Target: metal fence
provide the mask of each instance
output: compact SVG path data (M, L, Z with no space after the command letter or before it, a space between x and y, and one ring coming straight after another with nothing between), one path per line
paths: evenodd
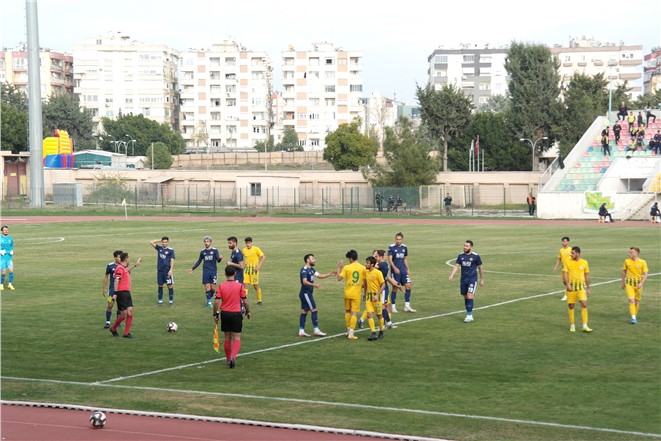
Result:
M56 198L46 194L46 202L66 209L77 210L111 211L124 210L135 215L158 212L165 214L187 213L204 215L209 214L225 215L306 214L336 215L343 214L397 216L423 215L447 216L443 200L448 193L452 198L452 215L463 216L529 216L526 201L528 188L524 186L511 187L505 184L495 185L439 185L405 188L340 187L336 186L321 187L303 186L298 188L264 187L240 187L205 184L142 183L130 185L119 181L108 182L98 182L83 189L83 205L80 206L80 188L72 188L69 197L65 194L66 188L60 189ZM22 204L18 201L6 201L6 209L16 208Z

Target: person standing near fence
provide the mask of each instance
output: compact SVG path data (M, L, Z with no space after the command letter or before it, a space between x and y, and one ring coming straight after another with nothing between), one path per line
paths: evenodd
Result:
M203 238L204 248L200 252L197 262L187 271L190 275L203 261L202 283L204 286L208 309L212 307L212 300L216 288L217 278L217 264L223 259L218 249L212 246L212 236L206 236Z
M452 198L449 193L447 193L445 198L444 199L445 212L447 216L452 216Z
M175 252L173 248L169 247L169 239L167 236L163 236L160 241L157 239L149 241L150 243L157 253L157 283L158 287L157 296L158 301L156 306L162 306L163 302L163 285L167 285L168 289L169 306L172 307L174 298L174 290L173 285L174 283L173 272L175 261Z

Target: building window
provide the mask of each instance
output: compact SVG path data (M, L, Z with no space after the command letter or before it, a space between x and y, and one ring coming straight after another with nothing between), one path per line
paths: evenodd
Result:
M320 144L319 139L314 139L314 138L310 140L310 145L313 147L319 146Z
M331 58L326 58L325 61L325 65L332 65L334 64L334 60Z
M319 65L319 58L314 57L309 59L309 64L310 66L314 66Z
M363 88L362 89L362 85L350 85L350 92L362 92Z
M448 63L448 56L446 55L436 55L434 59L434 63Z
M250 196L257 197L257 196L261 196L261 183L250 183Z
M326 85L325 88L325 92L329 92L334 93L335 91L335 85Z
M472 55L467 54L465 55L463 55L463 62L466 63L473 63L475 60L475 56L471 54Z

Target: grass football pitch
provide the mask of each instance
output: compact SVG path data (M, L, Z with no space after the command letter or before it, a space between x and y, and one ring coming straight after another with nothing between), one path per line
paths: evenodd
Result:
M2 399L178 413L324 426L458 440L637 440L661 438L661 236L654 226L516 225L486 224L413 224L279 222L275 219L193 221L183 217L176 221L155 219L15 225L10 228L16 243L14 291L1 292ZM387 330L384 340L367 342L368 330L359 332L357 342L345 339L342 285L333 278L319 280L323 288L315 290L321 328L328 338L297 337L300 308L298 275L304 253L315 253L319 273L330 272L349 249L357 249L360 263L375 248L387 248L399 230L405 235L413 281L412 305L418 313L403 313L403 294L398 297L397 329ZM246 321L236 370L227 369L223 356L212 351L213 320L205 304L200 267L191 275L187 274L202 248L202 236L211 235L224 257L228 255L225 238L252 236L268 257L260 275L265 304L256 307L254 290L249 293L254 319ZM570 333L559 273L551 272L564 234L583 250L582 257L590 261L592 292L588 307L592 334ZM132 272L135 313L131 339L112 338L105 325L105 301L101 293L104 270L115 248L130 252L132 262L142 256L143 264ZM484 262L486 284L477 292L473 323L463 324L465 313L457 282L448 282L451 266L466 239L472 239ZM630 246L639 246L650 270L636 326L630 325L626 297L620 286L621 267ZM175 308L156 307L156 255L148 240L167 235L175 252ZM165 332L169 321L178 323L178 333ZM579 308L575 318L580 329Z

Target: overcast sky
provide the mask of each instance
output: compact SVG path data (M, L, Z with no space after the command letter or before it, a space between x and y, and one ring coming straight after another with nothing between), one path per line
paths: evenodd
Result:
M491 0L456 1L410 0L401 1L351 0L318 1L310 0L241 0L235 1L209 0L38 0L40 46L67 53L86 38L118 31L145 43L164 44L181 51L191 48L209 48L212 43L232 37L250 50L267 52L273 61L277 79L280 68L280 56L291 44L298 50L309 50L312 43L326 41L346 50L363 51L363 81L366 94L378 91L382 95L415 105L415 84L424 85L427 79L427 58L437 47L456 48L461 42L493 47L505 45L512 41L567 45L571 36L593 36L597 41L642 45L645 52L661 44L661 0L618 1L554 0L547 1ZM0 45L4 48L12 48L25 41L25 0L2 0L0 11L2 26Z

